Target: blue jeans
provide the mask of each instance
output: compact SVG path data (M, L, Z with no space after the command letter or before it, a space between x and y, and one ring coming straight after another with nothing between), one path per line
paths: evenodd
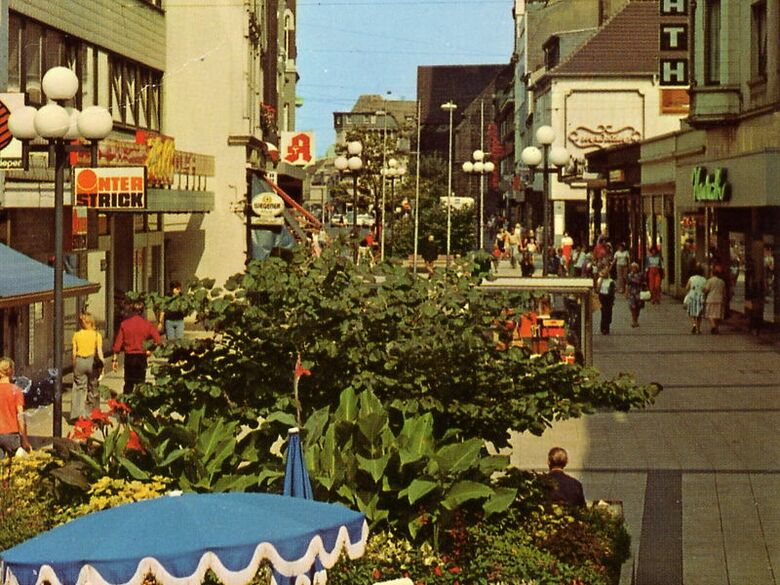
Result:
M165 328L166 336L169 340L178 339L182 339L184 335L184 320L171 320L165 319Z

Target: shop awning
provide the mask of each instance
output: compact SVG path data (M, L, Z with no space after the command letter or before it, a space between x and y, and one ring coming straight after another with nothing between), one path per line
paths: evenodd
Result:
M54 272L53 268L0 243L0 308L23 305L52 300L53 294ZM100 285L65 273L63 277L63 295L67 297L87 295L99 291Z

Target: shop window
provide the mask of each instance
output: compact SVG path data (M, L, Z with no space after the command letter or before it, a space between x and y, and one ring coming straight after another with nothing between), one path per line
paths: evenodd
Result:
M41 85L41 76L42 78L41 65L42 37L43 31L40 25L31 21L27 21L24 26L23 33L24 40L22 44L23 66L23 71L22 75L24 84L21 90L28 93L28 97L31 105L39 106L43 105L43 99Z
M9 92L17 92L21 91L21 66L22 28L20 19L16 14L11 14L9 20L9 46L8 69L8 85L7 87Z
M43 36L43 53L44 59L43 68L44 72L53 67L65 64L64 38L63 34L58 31L51 29L46 29Z
M95 49L91 46L85 46L83 52L84 56L82 70L82 77L80 86L82 103L82 108L94 105L96 105L96 84L97 80L96 73L96 69L97 55Z
M96 76L97 98L97 105L111 109L111 105L109 95L109 57L107 53L101 50L96 50L97 55L96 64Z
M767 6L765 1L763 1L752 5L752 28L751 71L753 79L765 79L767 74Z
M720 85L721 43L720 39L721 33L721 0L707 0L705 4L704 56L705 60L705 85Z

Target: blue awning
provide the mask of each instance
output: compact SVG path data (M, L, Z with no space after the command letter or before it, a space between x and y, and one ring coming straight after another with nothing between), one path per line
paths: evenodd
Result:
M54 269L5 245L0 244L0 308L24 305L51 300L53 297ZM98 291L101 285L64 273L63 278L63 295L67 297L87 295Z

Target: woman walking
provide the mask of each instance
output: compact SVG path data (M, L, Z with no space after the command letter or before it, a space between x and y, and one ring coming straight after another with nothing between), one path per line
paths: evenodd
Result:
M80 329L73 335L72 342L73 372L73 383L71 397L71 419L75 420L81 417L88 417L92 410L100 407L100 398L97 386L98 377L94 369L95 357L104 360L102 335L96 330L92 314L85 312L79 316Z
M596 285L596 289L598 294L601 307L601 313L600 330L603 335L608 335L610 331L611 322L616 289L616 283L611 277L609 271L605 269L601 273Z
M706 294L705 311L705 317L710 321L711 327L711 334L719 334L719 322L723 319L724 313L724 302L726 290L726 282L714 272L706 281L703 289Z
M5 453L8 457L12 457L20 447L27 451L31 449L27 434L26 421L24 414L24 397L21 389L12 382L14 374L14 362L9 358L3 356L0 360L0 454Z
M650 248L648 257L646 259L646 265L647 281L651 296L650 300L652 304L660 304L661 294L661 282L663 278L663 263L658 247L654 246Z
M638 319L644 303L640 298L640 294L645 286L645 280L644 275L640 271L638 262L632 262L629 267L629 272L626 278L628 293L628 299L629 307L632 319L631 327L639 327Z
M704 288L707 281L704 277L702 268L697 265L692 269L692 273L686 285L686 294L684 303L692 326L691 331L692 334L701 333L701 322L705 304L705 297Z

